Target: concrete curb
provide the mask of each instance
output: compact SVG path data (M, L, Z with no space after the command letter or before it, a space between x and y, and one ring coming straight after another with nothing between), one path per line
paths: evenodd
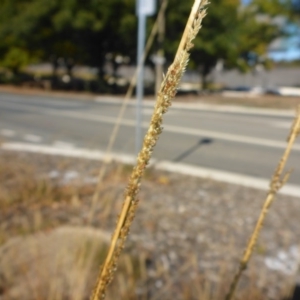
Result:
M219 170L199 167L195 167L195 166L167 161L158 161L152 160L150 164L154 168L165 171L179 173L185 175L193 176L202 178L206 178L231 184L235 184L247 187L263 190L267 190L269 185L269 180L264 178L258 178L249 176L242 174L233 173ZM82 158L102 161L107 157L105 152L94 150L75 148L69 149L57 147L49 145L38 145L22 143L3 143L0 147L3 150L27 152L70 157ZM292 184L286 184L279 192L279 194L283 194L300 198L300 186ZM134 156L123 154L110 153L110 157L111 159L122 163L131 164L135 163L136 159Z

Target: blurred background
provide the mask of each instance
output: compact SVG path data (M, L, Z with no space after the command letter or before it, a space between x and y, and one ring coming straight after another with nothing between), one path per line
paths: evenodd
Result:
M15 0L1 0L0 8L0 84L15 84L52 90L54 89L77 90L99 93L124 93L134 72L136 61L137 35L137 17L135 12L136 0L112 0L108 1L94 0L81 1ZM182 92L218 91L226 89L238 91L251 91L255 93L271 93L298 96L300 92L297 88L300 84L300 0L214 0L209 6L209 11L200 34L196 40L188 70L181 87ZM162 68L166 69L172 60L193 1L169 0L164 16L160 18L158 34L147 58L145 77L145 89L147 93L155 93L155 80L161 73ZM147 34L148 36L156 18L156 15L147 18ZM158 12L162 0L157 1Z

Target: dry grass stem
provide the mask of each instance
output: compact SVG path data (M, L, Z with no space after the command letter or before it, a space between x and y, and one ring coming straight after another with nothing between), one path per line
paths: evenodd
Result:
M98 175L97 185L94 193L92 198L92 202L91 209L89 217L89 223L92 220L97 202L99 197L99 192L101 188L102 181L107 169L107 165L111 162L111 152L117 136L123 117L129 101L132 96L136 83L137 75L139 72L141 64L143 64L153 44L156 35L158 31L158 21L165 12L168 4L168 0L163 0L155 22L153 26L145 47L145 48L141 62L139 63L131 80L123 102L110 137L105 153L105 157L101 168Z
M258 238L258 236L262 228L267 214L269 209L272 204L277 193L287 181L290 175L291 171L288 172L283 175L282 174L291 151L293 145L296 139L300 134L300 106L298 106L297 113L295 118L287 141L288 143L283 155L272 177L268 193L256 224L252 234L247 245L246 249L240 262L239 268L232 282L228 293L225 298L227 300L233 299L237 285L243 272L247 267L247 266L252 254Z
M201 27L201 23L206 13L205 8L207 4L207 0L196 0L193 6L181 41L173 63L169 68L157 96L157 100L148 130L144 139L142 148L138 156L136 165L133 170L125 194L123 206L113 235L109 250L101 270L94 290L91 299L93 300L104 299L107 286L112 280L117 266L118 259L121 253L133 219L135 214L138 203L137 195L140 187L141 179L150 160L153 149L163 128L162 129L163 114L166 113L176 93L180 80L188 62L190 50L193 46L192 42Z

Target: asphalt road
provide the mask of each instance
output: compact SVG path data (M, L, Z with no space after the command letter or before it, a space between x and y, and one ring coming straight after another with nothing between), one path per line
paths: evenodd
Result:
M259 113L221 112L205 109L187 109L171 108L165 119L164 131L158 142L153 158L209 168L267 179L271 176L283 152L290 125L292 120L292 116L282 116L275 114L264 115ZM101 150L105 150L120 108L119 104L106 101L90 101L63 99L57 97L22 95L7 93L0 93L0 137L2 141L75 147ZM118 153L135 154L135 107L130 105L126 110L118 136L112 152ZM294 170L289 182L300 186L300 139L298 139L288 163ZM148 123L152 110L148 105L144 110L144 131Z

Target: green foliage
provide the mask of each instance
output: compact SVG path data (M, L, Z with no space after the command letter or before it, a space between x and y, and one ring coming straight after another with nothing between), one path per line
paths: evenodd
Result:
M137 19L135 13L135 0L87 0L83 1L69 0L2 0L0 4L0 62L8 68L19 68L30 61L34 60L49 61L61 57L80 63L98 67L101 73L107 54L129 56L135 63L136 55L136 35ZM256 63L269 64L264 58L268 45L273 39L281 34L280 30L272 22L272 18L278 15L288 15L291 0L284 1L278 0L254 0L248 7L241 7L240 0L212 0L208 10L208 14L204 21L201 34L195 41L194 50L191 57L191 65L200 70L205 82L206 77L220 59L227 68L237 68L244 72L251 70ZM174 54L178 44L179 37L184 28L184 23L193 1L169 0L169 4L166 14L166 37L164 46L168 61ZM149 18L149 23L153 23L154 18ZM21 55L16 55L17 50Z
M1 62L0 63L1 66L11 70L15 74L19 72L21 68L26 66L31 62L31 58L29 54L26 50L19 48L15 47L11 47L5 54Z
M222 60L226 68L238 68L241 72L246 72L250 70L258 63L269 65L269 61L264 58L269 44L272 40L281 34L279 28L271 22L273 16L280 13L278 4L279 0L259 0L255 0L249 7L240 7L240 0L213 0L208 7L208 14L203 23L203 27L199 36L195 41L194 50L191 57L192 65L199 70L202 75L204 86L206 83L206 77L219 60ZM181 15L187 14L188 9L190 5L189 1L171 0L167 17L167 39L165 45L167 50L167 54L171 56L175 46L179 32L182 31L183 25ZM263 11L264 15L261 15Z
M55 0L50 1L46 0L4 0L0 5L0 40L4 41L0 47L0 59L3 60L12 47L18 47L24 49L30 55L35 55L35 59L47 60L51 57L56 57L71 58L78 63L82 63L99 66L103 63L103 59L106 53L110 52L114 52L126 55L131 54L135 44L136 20L134 8L135 0L125 0L121 1L115 0L106 1L100 0L91 0L83 1L67 0L63 1Z
M267 14L273 16L277 16L279 13L284 14L288 13L288 12L290 5L290 1L274 0L253 0L252 4L251 2L251 7L255 7L258 13Z

